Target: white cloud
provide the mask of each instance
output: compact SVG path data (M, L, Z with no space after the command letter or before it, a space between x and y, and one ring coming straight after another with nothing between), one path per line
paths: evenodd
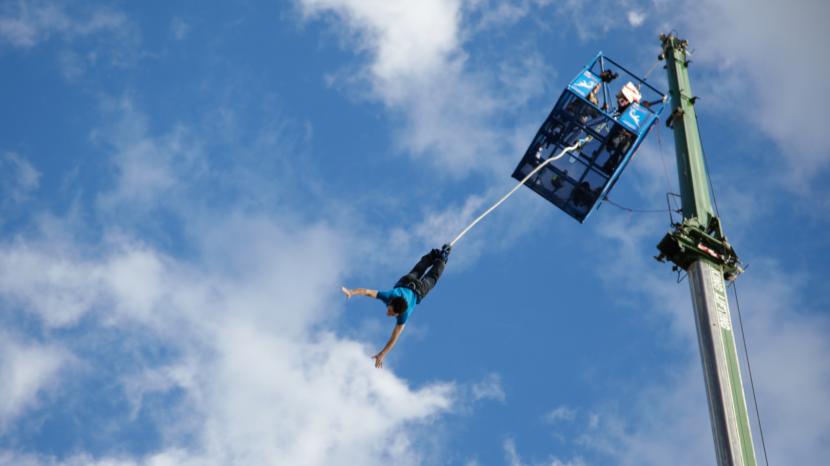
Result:
M163 197L169 199L182 189L177 185L182 177L187 177L190 183L196 182L205 170L205 166L199 162L202 154L189 129L181 125L174 127L171 132L161 137L155 138L148 137L148 123L146 117L136 110L131 100L127 98L106 101L104 108L115 118L112 125L93 131L92 138L94 142L103 142L116 150L112 160L117 169L118 181L116 190L102 194L99 198L102 207L109 209L126 204L143 209L157 205L157 201Z
M505 459L510 466L528 466L528 463L524 463L516 450L515 441L511 438L507 438L504 443ZM550 457L549 461L546 461L542 463L533 463L534 466L585 466L585 461L578 457L571 461L563 462L555 457Z
M403 427L409 423L429 422L433 416L449 407L450 386L436 385L414 392L389 371L376 371L370 363L365 349L355 342L342 341L331 335L323 335L319 343L298 345L274 339L249 327L235 326L225 340L229 356L217 370L222 382L214 391L223 408L208 423L211 442L222 442L230 451L222 452L232 458L247 452L253 442L256 464L269 464L275 461L281 464L324 464L341 461L357 464L380 464L384 455L390 455L396 463L415 463L418 455L412 449L412 438ZM276 405L280 408L264 415L263 406ZM231 400L222 402L229 394Z
M563 405L558 407L543 417L545 420L552 423L561 420L572 421L575 417L578 409L573 409Z
M505 394L501 387L501 378L498 374L490 374L482 381L478 383L474 383L471 388L472 394L474 400L489 399L497 400L503 403L505 400Z
M639 27L645 21L646 15L642 13L635 11L628 11L627 17L629 24L634 27Z
M183 40L188 34L190 32L191 26L186 23L182 20L176 17L174 17L171 22L170 29L174 36L176 40Z
M52 34L59 34L69 39L95 34L104 31L115 31L125 27L126 18L123 14L105 9L95 9L86 20L78 20L65 11L65 3L50 1L37 1L18 0L4 3L2 7L0 18L0 42L6 42L17 47L29 48L49 39Z
M61 367L70 357L58 347L53 345L44 345L37 343L24 343L19 341L6 331L0 331L0 391L4 394L0 399L0 430L4 431L11 422L37 403L40 392L49 387L56 381L58 372Z
M612 36L611 32L628 24L636 27L630 20L629 12L635 12L639 10L652 10L656 6L651 2L637 2L614 0L596 0L591 2L585 2L571 1L554 3L556 27L561 28L565 34L571 34L571 27L575 32L581 41L597 40Z
M99 298L96 283L103 281L102 269L92 264L73 261L65 258L64 254L56 254L60 248L49 250L34 248L25 243L14 243L0 246L0 291L5 302L20 306L43 319L49 326L61 326L73 323L93 306Z
M331 11L340 16L351 34L358 35L358 45L360 50L368 51L373 57L371 73L389 85L394 81L402 79L417 81L440 71L445 67L447 58L458 51L458 23L462 2L458 0L437 0L388 2L377 0L305 0L302 5L305 14L311 16Z
M12 47L29 49L44 43L57 36L63 39L56 57L66 79L74 80L84 75L91 69L102 64L120 67L133 66L141 56L140 50L141 36L137 27L123 13L105 6L92 6L80 3L44 0L13 0L0 4L0 46L7 44Z
M486 211L485 199L475 195L471 195L465 201L463 207L459 208L452 206L443 211L426 213L426 217L423 222L414 229L414 236L422 238L426 244L437 244L451 241L459 234L474 220Z
M3 170L3 178L0 185L2 185L4 197L18 204L27 199L32 191L36 190L39 186L39 179L41 175L26 159L14 153L8 151L0 162L0 166Z
M529 15L534 8L539 8L552 3L552 0L522 0L518 1L504 0L468 0L464 2L466 9L471 15L477 13L481 15L477 22L473 18L474 28L477 32L493 28L504 25L510 25Z
M588 417L589 421L588 424L588 428L590 429L594 429L598 427L599 423L600 415L596 413L590 413Z

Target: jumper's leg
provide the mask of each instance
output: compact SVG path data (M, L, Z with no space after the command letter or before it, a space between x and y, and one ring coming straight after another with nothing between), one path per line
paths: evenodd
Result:
M423 279L419 280L419 290L422 300L428 294L435 285L445 269L445 263L441 260L434 260L432 267L426 274Z
M432 259L430 254L425 254L419 261L410 272L399 280L400 283L409 283L415 281L420 280L426 271L428 267L432 264Z

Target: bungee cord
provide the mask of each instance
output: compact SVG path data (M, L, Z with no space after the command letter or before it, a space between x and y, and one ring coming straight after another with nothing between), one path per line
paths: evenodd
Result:
M533 170L507 194L480 216L476 219L468 226L454 239L447 245L451 247L468 231L478 222L492 211L512 194L529 179L549 163L562 157L566 153L581 147L585 144L585 140L581 139L574 145L563 149L557 156L549 158L542 163Z

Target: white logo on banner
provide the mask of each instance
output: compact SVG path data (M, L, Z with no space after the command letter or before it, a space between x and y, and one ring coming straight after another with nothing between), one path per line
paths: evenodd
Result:
M588 89L592 89L594 84L591 82L584 80L575 84L578 87L582 87Z
M638 127L640 124L640 120L641 116L639 114L636 109L632 109L630 113L631 118L636 124Z

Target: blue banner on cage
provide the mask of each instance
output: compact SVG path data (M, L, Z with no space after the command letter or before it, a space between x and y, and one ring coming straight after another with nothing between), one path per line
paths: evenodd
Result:
M596 75L587 70L582 72L579 76L570 83L569 88L578 95L583 98L587 98L588 94L596 87L600 80Z
M642 107L635 102L631 104L627 110L620 116L618 121L629 129L638 133L644 122L649 119L650 111Z

